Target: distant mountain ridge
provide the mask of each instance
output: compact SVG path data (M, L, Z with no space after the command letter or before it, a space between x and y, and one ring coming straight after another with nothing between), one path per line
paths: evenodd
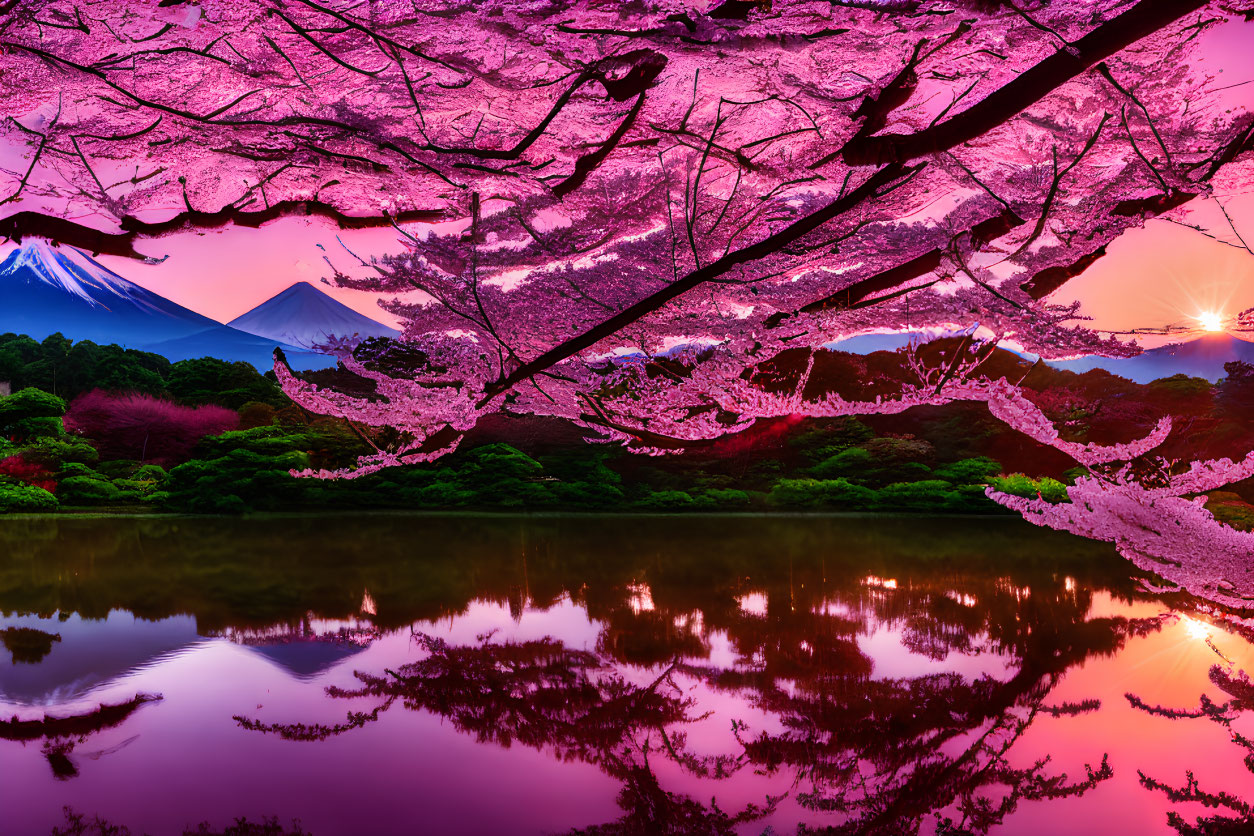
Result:
M39 341L57 332L75 341L84 340L153 352L174 361L206 357L248 362L263 371L271 368L273 347L282 347L295 369L315 369L333 366L336 359L235 329L177 304L114 273L80 250L68 247L55 248L40 240L29 240L0 262L0 332L24 333Z
M1049 366L1080 374L1098 368L1141 384L1179 374L1202 378L1214 382L1225 376L1224 363L1239 361L1254 364L1254 343L1226 333L1205 334L1194 340L1146 350L1142 354L1128 358L1114 358L1091 355L1064 361L1045 361ZM924 334L907 332L859 335L827 345L831 349L860 354L898 350ZM1026 355L1033 360L1035 355Z
M1127 358L1113 358L1089 356L1066 361L1050 361L1049 365L1056 368L1080 373L1100 368L1138 383L1144 383L1178 374L1203 378L1213 382L1225 376L1224 363L1240 361L1254 364L1254 344L1226 333L1206 334L1198 339L1147 350L1138 356Z
M309 283L301 281L229 322L229 326L248 333L311 350L338 340L364 339L368 337L397 337L399 332L355 311Z

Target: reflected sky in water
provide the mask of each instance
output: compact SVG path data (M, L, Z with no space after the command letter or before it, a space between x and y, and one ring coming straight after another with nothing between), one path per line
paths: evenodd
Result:
M313 834L372 833L649 833L795 833L800 825L840 832L1171 833L1166 814L1215 815L1198 802L1174 802L1139 780L1138 771L1176 787L1192 769L1203 788L1249 797L1253 781L1231 732L1254 736L1244 704L1233 704L1223 724L1204 717L1174 719L1136 707L1126 693L1153 705L1195 710L1203 693L1219 704L1232 699L1210 668L1254 663L1246 638L1180 599L1169 602L1141 593L1126 567L1107 548L1004 519L938 520L867 518L447 518L380 515L354 518L0 520L0 632L19 627L58 637L21 656L0 648L0 717L68 717L149 693L162 696L108 721L26 739L0 725L0 834L48 833L66 805L145 833L177 833L204 820L222 826L240 816L298 819Z

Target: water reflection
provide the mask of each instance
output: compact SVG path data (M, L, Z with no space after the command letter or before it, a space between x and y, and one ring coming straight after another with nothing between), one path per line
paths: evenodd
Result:
M79 746L86 743L98 734L121 725L143 705L161 700L159 696L140 693L126 701L116 704L102 704L84 713L65 716L47 715L39 719L25 720L16 716L0 722L0 740L13 741L24 743L37 742L51 767L54 777L61 781L79 775L77 761L70 756ZM87 758L96 759L109 754L136 740L132 737L115 746L85 754Z
M312 678L362 651L383 634L367 620L331 620L306 617L296 624L284 623L265 628L228 628L209 632L210 636L224 639L249 648L280 665L297 677Z
M1109 832L1109 821L1139 822L1139 832L1165 832L1167 811L1207 799L1156 790L1185 783L1167 735L1167 757L1143 749L1167 718L1122 695L1136 684L1165 703L1209 686L1233 688L1248 642L1225 627L1203 641L1128 578L1126 566L1105 547L1004 520L929 520L927 540L897 519L456 518L377 517L312 521L298 518L239 520L0 520L0 624L61 633L39 663L0 663L0 698L16 712L89 711L85 702L162 692L165 701L103 730L92 751L118 751L107 771L93 773L72 747L64 752L75 772L43 753L62 784L22 770L24 823L44 828L64 803L156 832L176 832L180 822L277 813L321 834L354 831L353 815L369 811L375 832L411 832L415 811L442 832L735 833L818 831L833 833L990 833ZM1242 703L1230 702L1190 747L1211 747L1199 769L1235 793L1230 767L1253 749L1228 754ZM146 780L177 787L157 809L123 786ZM487 780L508 812L499 820L473 797ZM1228 680L1206 680L1218 641L1227 643ZM88 665L82 647L113 647L115 665ZM25 762L0 744L0 769ZM332 785L341 798L337 809L323 797Z
M51 652L53 643L62 641L59 633L47 633L38 629L23 627L10 627L0 630L0 642L12 655L13 664L38 664Z
M200 643L205 639L198 634L195 619L187 615L169 617L154 621L141 619L123 610L115 609L100 618L86 618L74 612L58 611L49 617L27 614L6 616L2 622L6 630L20 630L58 637L55 642L48 640L38 660L20 658L14 651L11 667L0 662L0 700L21 705L44 706L61 705L81 698L92 690L153 664L170 655Z
M1216 630L1205 621L1182 615L1179 619L1190 637L1204 642L1218 659L1209 669L1209 681L1227 698L1220 703L1205 693L1200 694L1197 708L1181 708L1152 705L1133 693L1124 694L1130 705L1146 714L1171 720L1208 720L1224 730L1243 759L1244 767L1254 774L1254 739L1241 732L1240 727L1249 728L1247 712L1254 708L1254 682L1214 641ZM1215 812L1196 816L1192 824L1178 809L1168 812L1168 824L1182 836L1234 836L1254 832L1254 805L1229 791L1213 791L1203 787L1192 770L1186 770L1182 781L1174 784L1137 770L1140 783L1149 790L1160 792L1172 802L1195 802ZM1226 625L1229 631L1249 639L1254 637L1254 628L1247 621L1229 621Z

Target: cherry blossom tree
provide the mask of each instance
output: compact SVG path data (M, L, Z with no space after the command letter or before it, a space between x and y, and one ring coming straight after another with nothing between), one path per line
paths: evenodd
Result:
M290 393L318 407L411 432L397 460L446 449L483 414L501 409L557 415L617 433L701 436L751 423L753 411L727 416L716 391L787 346L810 346L866 329L981 323L1029 348L1052 354L1132 351L1078 327L1076 309L1051 306L1043 297L1100 256L1117 233L1208 191L1254 143L1254 122L1208 100L1209 78L1188 62L1211 29L1238 15L1242 4L1106 2L1084 6L971 2L719 3L644 2L624 9L593 4L259 2L77 2L10 2L0 27L8 143L27 152L13 177L6 233L51 235L99 250L133 253L136 237L229 222L253 224L301 210L349 224L396 223L412 249L376 263L377 276L339 283L398 295L390 307L409 322L401 343L364 350L351 367L375 379L388 406L315 395L289 380ZM646 381L666 393L608 404L607 393ZM681 372L662 375L651 358L686 345ZM451 224L417 230L405 222L438 219ZM66 219L93 212L95 228Z

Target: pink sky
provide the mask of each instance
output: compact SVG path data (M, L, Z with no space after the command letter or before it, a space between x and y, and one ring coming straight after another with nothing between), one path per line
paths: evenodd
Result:
M1116 331L1181 324L1193 325L1196 317L1205 312L1218 312L1229 317L1254 306L1254 255L1207 238L1201 234L1163 220L1151 220L1144 228L1131 230L1112 242L1107 254L1083 274L1071 280L1050 298L1057 303L1081 302L1081 312L1092 318L1092 327ZM1254 183L1248 194L1221 199L1249 242L1254 243ZM1212 201L1197 201L1190 215L1191 222L1200 224L1217 233L1228 232L1227 224ZM1150 347L1180 339L1151 336L1137 337L1139 343Z
M170 257L159 265L148 265L125 258L101 255L98 260L119 274L186 307L226 323L300 281L308 281L351 308L387 325L396 326L397 320L377 305L377 294L336 288L320 281L333 274L324 257L345 273L356 276L369 274L342 246L337 238L363 258L401 252L398 233L390 228L339 230L332 221L296 217L277 220L256 229L232 226L217 230L179 234L160 239L137 242L136 248L146 254Z
M1224 244L1160 218L1120 236L1108 249L1108 255L1052 295L1051 302L1068 303L1078 300L1095 328L1116 331L1191 323L1202 312L1218 312L1229 317L1254 306L1254 255ZM1223 101L1230 107L1254 111L1254 23L1230 23L1209 34L1201 61L1214 67ZM1247 242L1254 246L1254 181L1215 196L1227 209ZM1214 200L1198 200L1189 205L1189 220L1228 240L1236 241ZM1149 336L1137 339L1142 345L1153 346L1173 340Z

